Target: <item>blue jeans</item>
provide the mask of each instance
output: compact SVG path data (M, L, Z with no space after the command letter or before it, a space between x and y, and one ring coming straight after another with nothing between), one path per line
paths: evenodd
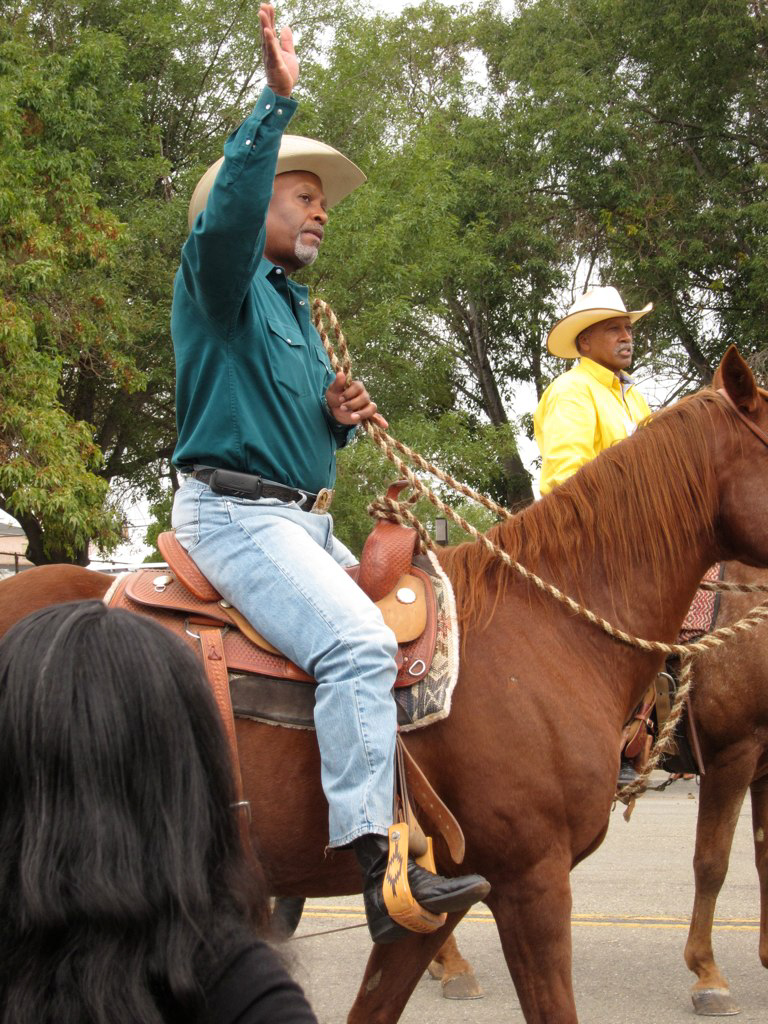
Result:
M317 680L314 716L321 758L321 780L329 805L329 846L340 847L369 832L385 836L392 819L396 707L392 692L396 674L396 641L377 608L349 577L342 567L356 564L353 555L334 537L331 515L306 513L295 503L282 503L274 499L250 500L217 495L204 483L187 476L174 499L172 522L179 541L220 594L249 620L263 637Z

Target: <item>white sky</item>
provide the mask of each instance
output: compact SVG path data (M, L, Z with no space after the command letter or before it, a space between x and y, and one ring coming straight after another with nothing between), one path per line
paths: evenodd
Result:
M415 7L420 5L414 0L408 2L402 2L402 0L366 0L368 6L389 15L395 15L407 7ZM452 8L461 6L465 6L471 9L476 9L479 5L479 0L441 0L441 6ZM499 8L506 13L512 13L517 7L515 0L499 0Z

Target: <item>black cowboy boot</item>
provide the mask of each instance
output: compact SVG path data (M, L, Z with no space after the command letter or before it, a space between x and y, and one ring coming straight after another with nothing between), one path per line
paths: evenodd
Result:
M389 843L387 836L369 834L356 839L352 845L363 873L364 886L363 895L368 925L373 941L380 944L390 943L414 933L397 924L388 914L383 895L383 882L388 859ZM446 878L429 872L408 858L408 883L414 899L427 910L435 914L463 910L484 898L490 890L490 884L481 876L475 874L453 878Z

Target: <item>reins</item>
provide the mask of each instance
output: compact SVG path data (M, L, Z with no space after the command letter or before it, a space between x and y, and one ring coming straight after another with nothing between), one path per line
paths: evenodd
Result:
M323 936L355 929L367 928L367 922L363 921L359 923L341 926L330 929L322 929L322 930L300 935L294 935L290 937L293 942L316 937Z
M413 494L403 502L381 497L372 502L368 510L372 516L411 526L417 531L424 549L434 549L435 545L427 529L415 515L410 506L422 496L502 562L533 585L567 607L575 614L596 626L618 641L647 652L678 656L680 660L679 684L670 713L654 747L652 757L637 779L619 792L618 798L629 805L625 817L631 812L635 797L645 791L649 777L674 744L674 734L692 683L692 662L696 655L722 645L739 634L751 631L768 618L768 600L753 608L747 615L730 626L722 627L691 642L670 644L634 636L620 629L582 605L526 568L442 501L399 456L405 457L417 468L432 475L459 493L475 501L505 520L514 518L513 513L453 478L380 428L367 421L361 425L384 455L409 482ZM317 298L312 303L313 319L334 370L349 375L351 366L347 345L337 318L328 304ZM736 584L716 581L699 584L701 589L743 593L768 592L768 584ZM768 446L768 435L750 421L721 388L718 393L734 413ZM325 321L334 335L342 359L337 357L328 335Z

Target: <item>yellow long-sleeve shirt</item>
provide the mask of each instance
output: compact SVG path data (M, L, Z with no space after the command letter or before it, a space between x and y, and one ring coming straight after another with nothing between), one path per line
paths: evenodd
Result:
M540 492L546 494L606 448L631 434L638 423L650 414L650 409L631 378L622 371L621 379L612 371L583 356L574 367L554 380L544 393L534 414L534 432L542 457Z

